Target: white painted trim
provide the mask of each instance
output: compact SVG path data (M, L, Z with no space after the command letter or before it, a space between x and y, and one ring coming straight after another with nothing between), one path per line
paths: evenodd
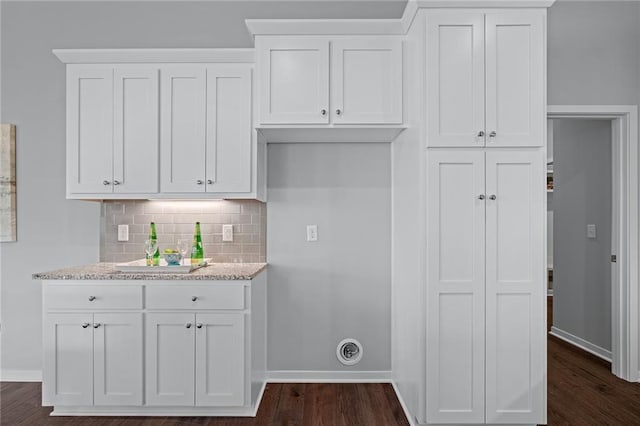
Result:
M600 347L586 340L565 331L554 326L553 325L549 334L566 342L581 349L606 361L611 362L612 360L610 351Z
M4 369L0 371L0 381L5 382L42 382L42 370L10 370Z
M557 0L416 0L417 6L421 8L546 8L551 6Z
M262 384L261 389L258 394L253 411L252 417L256 417L258 411L264 395L266 389L267 383L265 380Z
M618 283L612 283L612 372L617 376L631 382L637 382L640 378L638 306L640 268L639 249L640 238L639 217L639 195L640 185L638 172L639 162L638 154L640 142L638 138L638 106L632 105L549 105L547 109L549 118L592 118L613 120L613 143L617 145L614 150L617 154L616 171L619 182L614 198L618 199L618 217L613 219L619 224L617 246L613 250L618 257Z
M413 416L412 416L410 411L404 400L398 387L397 386L395 381L392 381L391 383L402 408L406 418L410 425L410 426L414 426L418 425L418 424Z
M405 34L407 34L419 9L416 0L408 0L408 1L402 16L400 19L400 24Z
M254 63L254 48L248 48L174 48L172 49L52 49L53 54L62 62L66 64L115 63Z
M267 382L286 383L392 383L392 371L316 371L294 370L272 370L266 372Z
M404 35L406 32L403 27L403 20L397 19L246 19L245 24L249 32L253 36L282 35L396 35Z

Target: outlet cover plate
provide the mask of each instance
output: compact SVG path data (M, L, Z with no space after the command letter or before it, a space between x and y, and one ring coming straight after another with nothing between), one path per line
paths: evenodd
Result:
M233 225L224 225L222 226L223 234L222 241L225 242L232 242L233 240Z
M117 240L120 242L125 241L129 241L129 226L127 225L118 225L118 235Z

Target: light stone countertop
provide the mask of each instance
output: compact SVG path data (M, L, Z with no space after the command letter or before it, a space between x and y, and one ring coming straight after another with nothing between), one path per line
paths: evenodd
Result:
M43 280L251 280L267 267L267 263L214 263L196 270L190 273L179 274L175 273L143 273L121 272L116 269L116 263L98 263L68 268L32 274L32 279Z

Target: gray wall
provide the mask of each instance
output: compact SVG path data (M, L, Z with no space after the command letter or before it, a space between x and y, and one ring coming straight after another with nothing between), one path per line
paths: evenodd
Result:
M273 144L268 146L268 182L267 259L269 263L268 308L268 369L273 370L390 370L390 281L391 191L390 148L388 144ZM351 336L362 343L365 352L362 361L354 367L345 367L337 361L335 352L338 341ZM318 242L306 242L306 227L310 224L318 224Z
M615 1L591 2L558 1L548 10L548 104L556 105L607 104L612 105L635 105L640 103L640 2L619 2Z
M611 350L611 265L610 261L611 247L611 122L606 120L554 119L554 231L554 285L553 326L607 350ZM587 224L595 224L597 228L597 239L587 239Z
M332 2L329 8L325 2L267 2L263 1L197 2L14 2L1 1L1 55L2 67L1 84L2 122L17 124L17 151L18 243L3 243L1 265L2 321L2 370L35 371L41 368L41 338L40 285L29 278L33 272L97 261L99 254L100 210L98 203L65 200L65 68L51 53L52 48L199 47L250 47L251 39L244 25L244 18L281 17L349 18L354 17L400 17L404 4L396 1L348 2Z

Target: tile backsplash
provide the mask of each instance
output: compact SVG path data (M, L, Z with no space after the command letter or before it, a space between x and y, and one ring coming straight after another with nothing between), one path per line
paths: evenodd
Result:
M104 262L124 262L144 258L144 240L149 237L150 222L155 222L160 251L166 248L175 248L178 239L185 238L192 240L196 221L200 221L205 256L215 262L266 262L266 204L253 200L231 200L169 201L123 200L123 201L102 201L101 216L100 259ZM226 224L233 224L233 242L222 242L222 226ZM117 241L118 225L129 225L129 241L121 242Z

